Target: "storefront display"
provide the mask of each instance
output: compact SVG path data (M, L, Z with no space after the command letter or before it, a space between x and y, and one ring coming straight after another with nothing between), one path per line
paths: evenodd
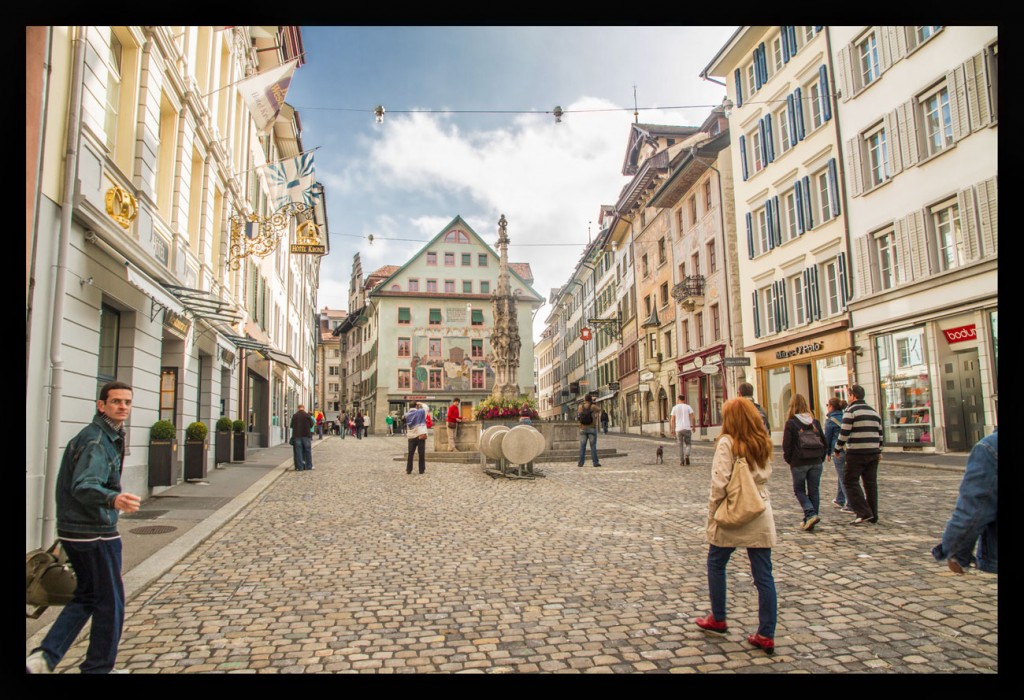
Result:
M880 383L880 404L877 408L883 423L883 441L888 444L911 445L919 446L934 443L934 419L932 409L932 395L930 378L926 361L924 328L917 328L876 337L875 341Z

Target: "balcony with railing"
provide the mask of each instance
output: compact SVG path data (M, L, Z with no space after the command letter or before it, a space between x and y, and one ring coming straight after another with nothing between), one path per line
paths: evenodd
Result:
M696 308L704 304L706 281L704 275L691 275L685 277L682 282L675 285L671 292L672 297L679 303L680 307L687 311L691 312Z

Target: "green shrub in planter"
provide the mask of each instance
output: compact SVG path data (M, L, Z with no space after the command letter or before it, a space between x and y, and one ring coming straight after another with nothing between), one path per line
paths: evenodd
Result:
M244 421L239 419L232 422L233 432L238 433L246 433L246 425Z
M197 421L188 425L185 431L186 441L197 442L204 442L208 434L208 427L202 422Z
M168 420L157 420L151 427L150 440L165 440L174 439L176 434L175 428L172 422Z
M216 423L216 432L231 432L233 424L233 420L225 416L218 419Z

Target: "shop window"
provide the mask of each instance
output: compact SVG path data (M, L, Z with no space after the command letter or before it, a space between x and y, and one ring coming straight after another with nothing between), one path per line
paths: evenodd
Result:
M877 337L875 341L878 374L880 385L878 413L882 416L884 442L890 444L920 445L933 442L934 426L932 415L931 384L926 352L924 328L916 328Z

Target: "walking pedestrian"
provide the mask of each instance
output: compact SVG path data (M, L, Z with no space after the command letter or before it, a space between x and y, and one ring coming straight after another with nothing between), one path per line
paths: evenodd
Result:
M597 443L597 428L600 410L593 402L593 398L589 393L577 410L577 416L580 432L580 447L578 467L583 467L586 457L587 442L590 443L593 468L603 466L598 462Z
M361 411L357 411L354 421L354 426L355 434L356 438L361 440L363 435L363 428L365 419Z
M748 642L770 654L774 653L774 636L777 620L777 595L772 571L771 552L776 542L775 524L767 484L772 472L772 442L763 428L763 422L753 403L745 398L738 397L726 401L723 407L722 432L718 438L712 464L712 481L708 508L707 537L709 545L707 569L711 611L707 616L695 620L696 625L707 632L722 633L727 632L726 567L733 551L738 547L746 547L754 584L758 592L758 630L747 638ZM713 517L725 498L736 457L745 458L766 509L748 523L735 527L720 526Z
M125 450L124 423L131 413L133 392L131 385L113 380L100 389L96 415L68 444L64 452L56 484L56 506L57 536L78 579L72 600L63 608L41 643L26 658L26 673L51 674L86 624L90 622L89 642L85 658L78 668L82 673L113 674L124 621L124 592L122 574L122 543L117 528L119 512L135 513L142 501L137 495L123 492L120 481Z
M453 452L457 451L456 442L458 426L462 422L460 407L460 398L454 397L447 411L446 420L448 443L448 451Z
M299 404L296 411L292 417L290 425L292 432L293 455L294 471L312 470L311 439L314 427L314 419L306 412L303 404Z
M783 456L790 468L794 493L803 511L802 530L811 531L820 520L819 510L820 504L820 481L827 444L820 424L810 412L807 399L800 393L792 395L789 405L787 420L784 426L783 443Z
M363 436L368 438L369 433L370 421L370 412L368 411L363 417Z
M943 534L941 543L932 549L932 555L937 561L948 560L948 569L961 575L972 563L981 571L998 574L998 519L997 515L998 495L998 440L996 431L975 443L970 453L960 487L957 502Z
M387 436L394 436L394 425L395 419L390 411L386 416L385 420L387 428Z
M609 416L608 411L602 409L600 416L600 423L603 433L607 435L609 426Z
M846 450L846 460L843 485L848 505L857 516L851 524L878 523L878 505L877 472L880 459L882 436L881 419L878 413L864 401L865 391L862 386L854 384L848 390L849 403L843 416L842 425L835 447L836 452Z
M826 460L832 460L837 476L837 488L836 497L832 500L832 504L844 513L854 513L846 504L846 497L842 482L845 470L846 455L845 450L836 454L835 447L842 424L842 416L847 404L841 397L832 397L828 402L828 411L824 425L824 431L827 444Z
M677 404L672 408L670 416L670 432L674 433L679 446L679 466L689 465L691 449L693 409L685 401L684 397L681 393L677 398Z
M323 439L324 431L324 425L325 421L324 414L318 409L316 409L315 414L316 431L318 435L318 439L321 440Z
M768 417L765 411L753 398L754 389L752 384L748 382L742 382L737 388L739 396L744 397L751 401L756 408L762 419L766 431L771 435L771 429Z
M408 447L406 473L411 475L413 468L413 454L418 451L418 473L422 475L425 471L425 449L427 437L426 411L419 403L413 403L412 408L405 414L404 419L407 426Z

